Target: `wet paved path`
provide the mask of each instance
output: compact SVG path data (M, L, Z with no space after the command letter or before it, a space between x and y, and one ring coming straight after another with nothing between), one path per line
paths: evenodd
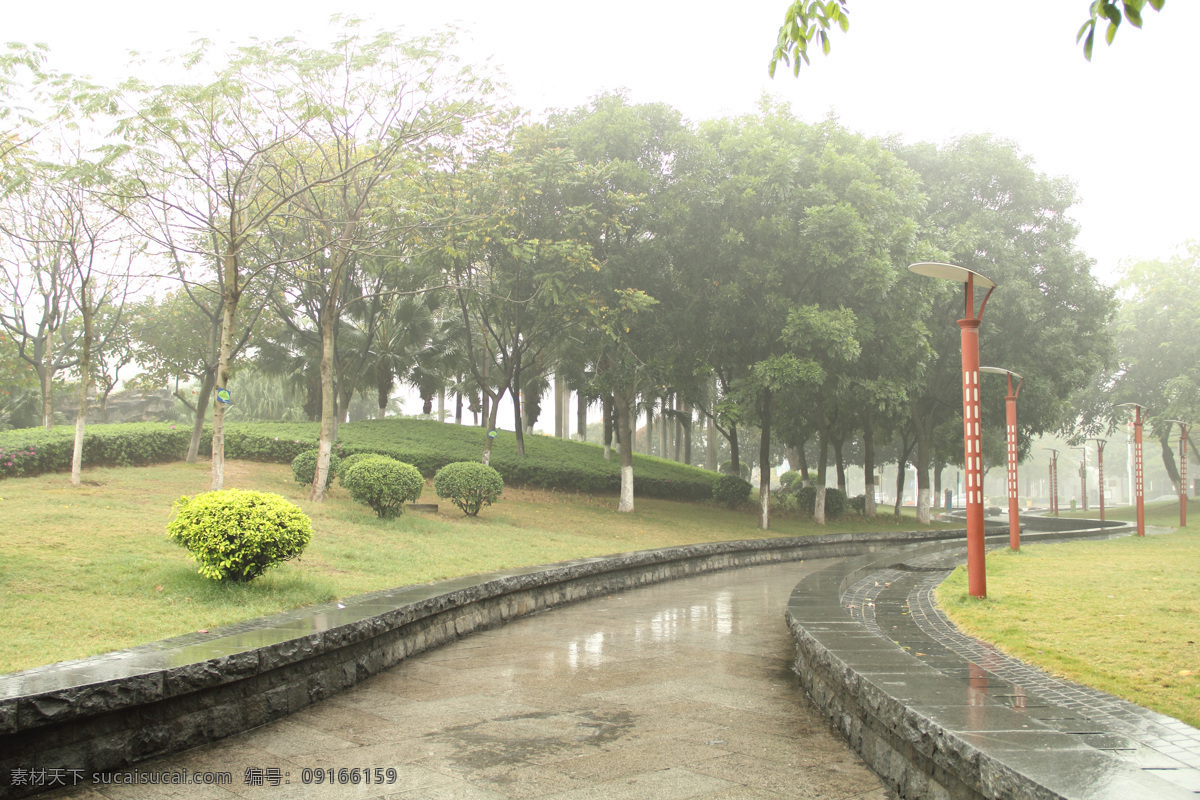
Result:
M1082 743L1115 756L1191 792L1200 793L1200 731L1176 719L1094 689L1052 675L1001 652L992 645L961 633L934 602L934 591L956 565L966 562L966 552L965 548L907 560L903 568L877 571L847 589L842 601L853 617L863 620L867 627L948 676L970 681L972 692L1002 701L1055 730L1074 735Z
M799 578L828 562L815 560L712 573L582 602L516 621L411 658L385 673L281 721L182 754L139 764L135 770L152 774L175 770L231 772L234 782L227 786L83 786L43 796L56 800L101 797L111 800L230 800L234 798L342 798L610 800L629 798L729 800L831 798L883 800L888 797L879 780L827 725L797 686L790 669L795 650L782 613ZM394 768L396 783L380 785L305 785L305 769ZM266 775L262 785L247 785L247 769L254 781Z

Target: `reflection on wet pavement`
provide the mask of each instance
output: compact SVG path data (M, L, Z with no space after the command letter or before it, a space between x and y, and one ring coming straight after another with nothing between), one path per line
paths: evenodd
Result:
M558 800L641 798L835 798L886 799L879 780L829 727L796 686L791 670L794 646L782 614L796 581L825 562L810 561L742 569L679 580L575 604L514 622L415 657L339 695L275 723L193 751L139 765L138 771L230 771L235 781L229 786L130 786L80 787L46 797L124 800L255 798L551 798ZM329 768L395 768L395 784L305 784L305 778ZM247 786L246 770L280 769L281 785Z
M848 589L843 599L849 613L867 627L946 676L959 679L966 687L966 720L969 730L987 730L978 707L996 702L1074 740L1065 746L1102 751L1191 792L1200 793L1200 731L1182 722L1097 690L1058 678L1003 653L992 646L961 633L937 606L932 593L950 572L948 568L965 556L951 551L906 561L903 569L878 570ZM909 686L906 699L912 699L913 691Z

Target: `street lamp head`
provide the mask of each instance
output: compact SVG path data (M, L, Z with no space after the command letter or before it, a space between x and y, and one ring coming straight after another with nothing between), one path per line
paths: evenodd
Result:
M997 374L1010 375L1019 380L1023 380L1022 376L1014 371L1003 368L986 366L980 366L979 369L981 372L985 372Z
M920 262L909 265L909 270L919 275L947 280L966 284L973 276L974 284L978 288L990 289L996 286L995 282L978 272L961 266L940 262Z

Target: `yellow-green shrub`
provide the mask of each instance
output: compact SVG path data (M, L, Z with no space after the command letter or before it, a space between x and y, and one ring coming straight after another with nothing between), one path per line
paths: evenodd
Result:
M191 497L181 497L174 505L175 517L167 524L167 537L185 547L200 565L199 574L211 579L247 582L279 563L299 556L312 538L312 522L300 509L279 495L255 491L230 489L207 492Z

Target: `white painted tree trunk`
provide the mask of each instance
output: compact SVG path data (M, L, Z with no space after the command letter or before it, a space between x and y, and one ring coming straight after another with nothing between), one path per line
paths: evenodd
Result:
M814 513L813 518L815 523L823 525L826 523L825 505L826 497L826 486L823 484L818 484L815 489Z
M931 490L928 487L924 488L919 488L917 494L917 522L923 524L930 524L931 520Z

